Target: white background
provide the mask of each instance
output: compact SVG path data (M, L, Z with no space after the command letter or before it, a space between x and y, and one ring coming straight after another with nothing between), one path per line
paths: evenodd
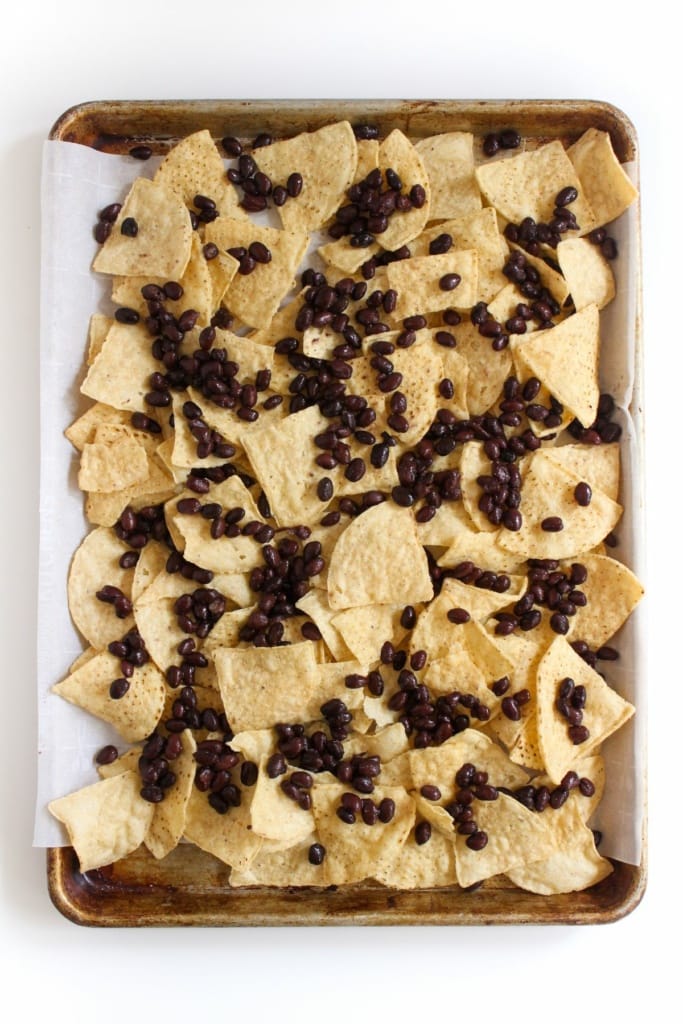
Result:
M427 1015L527 1022L615 1016L634 1021L669 996L679 1005L677 972L681 797L682 504L680 494L682 374L681 141L678 35L659 0L634 9L592 2L414 2L334 3L206 0L201 4L121 0L111 5L64 0L60 4L21 0L0 17L0 431L0 724L0 1014L14 1006L29 1021L48 1013L51 1021L139 1021L219 1012L219 1018L292 1021L314 1013L331 1022L369 1014L401 1023ZM34 610L36 601L38 498L38 413L39 186L41 146L58 114L75 103L94 99L275 98L579 98L609 101L628 113L640 136L644 257L645 374L650 718L650 881L643 904L621 923L585 928L170 930L85 930L66 922L51 906L46 891L44 851L31 849L35 772Z

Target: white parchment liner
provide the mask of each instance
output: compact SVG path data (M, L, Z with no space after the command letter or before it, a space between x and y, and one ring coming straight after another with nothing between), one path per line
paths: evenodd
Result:
M38 774L34 846L63 846L69 842L60 824L46 810L49 801L96 781L93 757L104 744L119 741L108 725L50 693L51 686L62 678L84 647L68 613L66 583L71 557L90 527L83 514L83 496L76 484L78 463L75 451L62 434L69 424L92 403L78 392L84 375L89 319L93 312L112 314L109 278L89 270L97 248L92 232L98 211L112 202L121 201L135 176L152 174L159 160L142 164L133 158L105 155L79 144L51 141L44 144L42 194L40 551L38 596L37 679L39 709ZM635 206L610 229L619 245L619 259L613 264L617 279L617 298L602 315L601 388L613 394L619 405L623 431L623 518L618 527L619 546L614 553L643 579L644 525L640 459L642 426L640 403L639 290L639 222ZM639 864L646 795L644 635L644 606L639 607L616 639L621 656L616 663L605 663L607 681L638 708L635 718L604 746L608 779L604 797L593 825L605 832L601 852L628 863Z

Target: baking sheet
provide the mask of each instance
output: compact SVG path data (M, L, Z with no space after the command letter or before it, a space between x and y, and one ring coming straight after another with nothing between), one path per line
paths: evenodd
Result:
M64 676L83 646L69 616L66 598L66 581L71 557L89 528L83 513L83 497L76 485L77 459L62 431L90 404L77 390L83 377L89 318L94 311L112 315L108 278L93 274L89 269L97 248L92 233L98 210L123 198L134 177L153 174L158 159L142 164L130 157L109 155L70 142L46 142L43 157L43 202L41 324L41 480L38 639L39 762L34 841L35 846L64 846L68 841L62 826L47 813L47 802L97 780L92 759L104 743L120 742L111 727L49 693L51 686ZM635 206L614 226L620 254L614 266L617 279L617 298L603 315L602 387L613 393L621 409L625 468L622 499L626 511L618 530L620 545L615 553L644 578L642 496L640 473L640 441L641 425L636 326L638 322L639 262L638 216ZM601 852L630 864L640 863L645 794L644 606L639 607L616 640L622 659L608 665L607 680L638 707L636 717L605 745L607 784L604 798L593 825L606 833Z

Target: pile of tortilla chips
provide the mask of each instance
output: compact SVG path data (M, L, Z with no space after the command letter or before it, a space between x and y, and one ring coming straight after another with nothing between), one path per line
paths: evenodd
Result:
M589 824L605 785L601 745L635 713L609 682L620 629L642 596L640 583L608 546L621 519L619 445L592 430L600 411L601 312L615 297L614 274L596 239L637 197L605 134L592 128L567 150L558 140L486 161L473 135L458 131L414 142L397 129L376 140L342 122L253 150L258 170L275 187L301 174L303 188L258 215L246 212L221 150L207 130L191 135L169 152L153 176L136 179L92 266L111 279L114 316L93 315L83 395L93 402L65 433L78 453L78 479L91 529L74 556L68 581L69 610L88 648L53 691L116 729L118 754L100 759L100 781L51 803L86 871L123 858L143 843L158 859L188 840L229 865L234 886L329 886L373 880L392 888L469 887L501 875L523 889L547 895L587 888L611 873ZM481 494L491 458L472 423L498 416L509 378L537 383L537 400L557 413L553 430L522 414L502 420L505 439L533 431L536 441L519 459L518 529L490 520ZM503 325L532 302L504 270L516 246L505 226L553 220L558 193L573 187L575 224L555 247L539 244L524 257L556 304L551 325L533 317L503 345L479 329L475 306ZM420 203L404 202L366 244L326 233L355 185L376 170L399 179L404 197L419 185ZM462 436L446 452L432 446L432 476L449 474L459 484L446 499L426 504L397 475L401 456L416 451L435 424L463 424ZM534 625L519 609L539 565L575 581L564 629L552 628L550 601L537 604ZM163 799L149 800L138 764L149 737L181 737L165 767ZM217 361L234 363L240 401L222 404L193 369L196 352L211 349ZM341 315L305 320L309 267L352 297ZM263 600L264 572L288 558L300 560L283 607ZM372 414L362 426L314 397L321 376ZM293 736L337 745L337 758L302 782L303 763ZM198 784L208 740L235 754L212 793ZM421 686L422 725L403 713L400 695ZM459 715L440 733L431 720L455 692ZM342 763L380 765L362 783L337 768ZM375 292L381 330L367 330L367 298ZM466 764L482 774L469 790L455 779ZM183 701L197 712L188 727L178 726ZM246 274L243 258L255 244L262 257ZM329 444L324 433L343 424L349 429ZM581 697L569 707L559 693L570 690ZM338 456L327 469L319 458L332 449ZM470 819L486 839L471 843ZM193 383L178 387L178 364Z

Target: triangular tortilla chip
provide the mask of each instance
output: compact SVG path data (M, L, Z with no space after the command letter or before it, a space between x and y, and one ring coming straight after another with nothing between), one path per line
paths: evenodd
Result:
M522 558L547 558L568 559L590 550L613 530L621 515L622 507L597 489L593 491L590 505L583 507L576 502L574 492L581 479L548 458L542 449L532 455L529 469L523 481L520 509L523 524L518 532L501 529L498 535L498 544ZM560 517L564 528L556 532L544 531L541 525L547 518Z
M539 744L547 773L557 785L578 758L587 757L633 716L635 708L616 693L572 648L564 637L557 636L539 663L537 682L537 713ZM586 688L586 701L581 724L588 729L589 735L584 743L574 744L568 733L569 723L556 707L560 684L568 677L576 684Z
M147 847L156 859L161 859L177 846L185 830L187 807L194 784L196 765L193 754L197 747L191 730L186 730L181 734L182 744L182 751L178 757L169 763L169 770L176 775L176 782L165 791L163 801L155 805L154 815L144 841Z
M583 640L592 648L600 648L618 631L642 598L644 591L641 583L630 569L622 563L607 556L593 554L581 555L579 561L588 571L588 579L578 587L587 597L587 604L583 607L577 607L576 615L570 618L570 629L567 635L569 639Z
M111 328L80 389L83 394L95 400L128 412L139 411L147 413L149 409L144 397L150 390L149 379L152 373L159 372L160 365L152 354L149 334L143 324L127 325L116 323Z
M192 231L189 213L183 202L168 189L148 179L139 177L133 183L111 232L94 259L93 269L98 272L115 275L133 276L137 275L162 277L166 280L180 280L190 259ZM137 233L133 236L122 233L121 227L127 219L133 219L137 225Z
M557 259L576 310L578 311L594 303L600 311L611 302L616 293L614 274L609 263L602 254L600 248L584 238L574 238L560 242L557 248Z
M395 311L396 318L400 320L413 315L424 314L449 308L467 309L473 306L477 300L478 290L478 255L475 249L462 250L452 250L444 254L415 257L390 263L387 269L388 286L398 293ZM457 275L461 280L453 290L441 288L440 280L449 275Z
M103 527L92 530L84 539L75 553L70 567L67 588L69 611L77 628L89 643L98 650L103 650L112 641L121 637L132 624L130 619L127 623L116 616L111 604L95 600L95 594L105 585L115 586L130 598L133 578L133 568L125 569L120 566L119 560L124 553L130 550L124 542L119 540L114 532Z
M76 851L82 873L108 865L132 853L142 843L154 813L154 806L139 795L140 779L138 772L130 770L93 784L52 802L47 806L51 813L66 826L70 843Z
M340 121L308 133L302 133L292 138L276 141L267 147L263 147L254 155L260 170L267 174L273 183L285 185L290 174L296 172L302 173L303 183L300 195L289 199L277 209L284 228L291 231L310 232L321 228L345 202L345 193L354 179L358 157L356 138L348 121Z
M637 190L615 155L609 134L592 127L586 131L577 142L568 149L567 153L580 181L580 188L590 204L593 216L590 222L581 225L585 232L611 222L628 208L637 198Z
M468 132L450 132L421 139L414 144L425 166L431 187L431 199L430 218L443 220L464 215L482 208L481 196L474 172L473 135Z
M420 185L425 189L426 199L422 207L395 214L390 220L387 230L378 236L378 241L384 250L393 252L417 237L424 228L430 216L430 203L431 191L427 172L418 150L408 138L398 129L393 129L380 144L378 162L382 170L392 169L397 173L403 184L403 193L409 193L413 186Z
M584 195L578 176L561 142L556 140L533 150L528 150L507 158L488 162L477 167L475 173L480 187L489 204L495 207L508 221L518 224L526 217L531 217L537 222L547 223L552 219L558 193L567 186L574 186L578 192L578 198L570 205L581 229L592 220L592 211Z
M201 849L211 854L231 867L240 871L247 870L261 848L263 840L254 834L250 826L250 794L254 790L248 788L242 789L242 804L238 807L231 807L227 813L222 815L216 812L208 802L206 795L193 786L188 804L184 836Z
M137 742L149 736L159 722L164 708L165 692L164 678L155 665L150 662L134 669L129 681L129 689L121 699L113 699L109 693L111 683L121 676L120 660L105 650L86 662L83 666L52 688L52 692L56 693L71 703L112 724L127 742Z
M154 181L173 193L188 207L194 207L194 197L199 194L213 200L220 215L247 219L247 214L239 207L238 194L227 178L223 159L208 130L204 129L187 136L174 145L162 161L155 174Z
M552 395L574 414L583 426L588 427L596 420L600 392L599 388L598 367L600 340L599 312L596 304L591 304L550 329L534 332L529 338L515 339L511 344L515 357L527 370L526 377L535 376L546 386Z

